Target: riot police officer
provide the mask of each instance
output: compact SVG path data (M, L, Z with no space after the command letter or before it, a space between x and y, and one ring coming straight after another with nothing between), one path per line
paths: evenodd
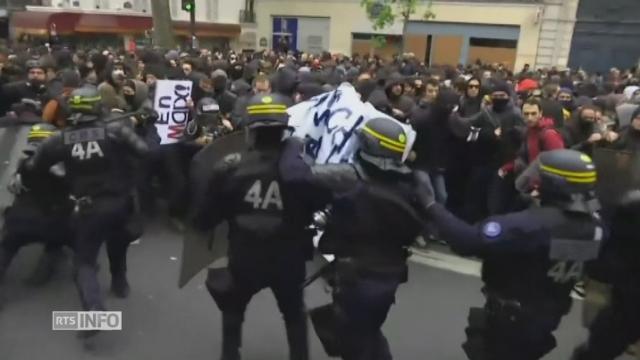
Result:
M603 268L612 285L612 295L610 304L599 312L591 326L588 342L576 349L573 360L613 360L619 357L629 346L640 338L640 272L640 245L637 240L640 227L638 220L640 216L640 190L631 190L624 195L621 202L616 206L610 226L611 235L603 251L599 265Z
M32 160L31 166L41 173L60 161L64 164L70 186L70 197L74 203L75 256L74 271L76 284L84 311L101 311L105 309L99 287L97 276L96 260L102 243L106 241L112 279L111 290L118 297L126 297L129 292L129 286L126 276L126 254L129 243L124 228L132 209L131 193L134 186L127 157L133 155L144 155L148 148L144 141L135 134L132 128L121 122L104 122L102 118L102 108L101 99L96 88L90 85L86 85L70 93L69 108L72 114L70 120L72 125L64 129L60 134L52 136L41 146Z
M246 131L249 141L246 150L228 155L214 166L214 173L210 181L209 193L196 203L193 215L193 222L196 229L203 231L211 229L224 220L228 221L229 227L228 268L210 270L206 282L208 290L222 312L223 323L222 360L240 359L241 336L245 310L253 295L267 287L272 290L284 319L289 346L290 360L308 360L307 328L302 286L305 276L305 263L312 249L312 235L305 227L311 222L313 211L296 201L297 196L281 179L282 175L278 170L278 163L281 156L283 132L287 128L288 118L285 102L279 95L256 95L247 105Z
M398 122L389 118L377 118L367 121L358 134L360 146L353 164L321 165L308 165L300 155L303 143L296 139L289 140L283 161L281 172L285 180L295 186L302 186L311 197L311 201L328 203L328 218L318 247L322 253L335 255L336 259L333 265L333 304L312 310L311 314L314 326L328 354L348 360L392 359L389 348L381 328L395 299L395 294L400 284L407 281L408 269L406 262L409 247L424 226L423 216L419 212L420 207L414 194L416 175L403 162L403 155L410 147L405 130Z
M9 184L9 190L15 197L11 206L6 209L4 215L5 221L0 244L0 282L14 257L21 247L34 242L42 242L45 246L45 253L38 264L37 272L39 283L47 281L55 271L55 267L62 254L62 247L68 240L70 233L68 225L68 217L71 209L68 200L68 190L64 177L64 170L58 165L50 168L46 173L36 174L25 166L28 158L32 156L41 143L56 132L55 126L48 124L39 124L31 127L27 138L28 146L24 151L25 158L20 161L17 170Z
M571 304L570 292L577 281L581 279L585 263L597 258L604 233L597 210L599 206L592 193L596 182L596 168L589 156L573 150L556 150L540 154L538 163L539 181L540 205L519 212L491 217L473 225L460 220L434 201L433 189L429 186L419 192L428 214L455 252L464 255L474 255L483 258L482 277L486 302L483 308L470 309L467 342L462 346L469 359L509 360L516 359L529 360L540 359L557 345L553 334L564 315L569 312Z

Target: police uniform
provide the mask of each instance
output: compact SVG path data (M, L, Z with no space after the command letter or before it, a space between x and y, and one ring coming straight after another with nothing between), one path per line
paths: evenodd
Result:
M287 181L300 185L306 185L307 193L325 197L329 207L329 214L319 246L321 252L335 255L333 283L333 304L312 310L311 314L314 326L328 354L350 360L381 359L391 359L388 342L380 330L393 303L398 286L407 281L407 249L424 226L414 194L414 173L402 163L402 156L405 151L407 138L403 126L387 117L369 120L359 133L360 147L355 164L324 165L308 166L299 155L302 145L295 139L289 140L282 171Z
M626 193L622 200L615 209L610 226L611 232L610 238L602 254L600 263L612 285L611 303L599 312L591 326L588 341L577 349L574 354L573 360L614 360L624 353L628 346L640 339L640 283L640 245L636 239L640 230L638 222L640 215L640 190L633 190Z
M144 155L148 149L143 140L136 135L132 129L121 122L104 123L101 118L101 99L95 87L88 85L72 92L69 101L69 106L72 113L71 121L72 125L64 129L61 134L55 135L43 143L32 160L31 167L41 172L60 162L64 164L70 186L70 197L74 204L75 258L75 279L84 310L105 310L97 278L96 260L102 243L106 242L112 277L112 290L118 297L126 297L130 289L126 277L126 253L129 243L124 228L132 209L131 193L134 186L127 156Z
M597 258L604 233L592 192L596 179L595 166L587 155L572 150L557 150L540 154L538 167L540 179L541 206L514 213L488 218L475 225L465 223L434 202L430 190L420 196L426 199L428 213L454 251L461 254L480 256L483 260L482 276L486 301L484 308L472 308L469 315L469 325L466 330L467 342L462 346L470 359L510 360L515 359L532 360L541 358L557 345L552 333L556 330L563 316L569 312L571 304L570 292L577 281L581 279L585 264Z
M250 141L245 151L231 154L215 165L208 196L197 205L193 217L195 228L202 230L211 229L225 219L229 224L228 268L210 270L206 283L207 288L223 314L223 335L222 360L240 359L241 333L245 310L253 295L267 287L273 291L285 322L291 360L308 359L306 319L304 308L302 283L305 277L305 263L310 254L312 234L305 228L311 221L313 211L306 209L297 200L293 190L283 183L278 168L282 146L282 136L288 120L286 106L277 95L265 96L257 95L249 103L247 110L248 137Z
M38 124L31 127L28 136L28 147L24 151L27 158L21 160L17 171L9 185L9 189L15 196L13 204L4 211L4 224L0 246L0 282L10 263L21 247L34 242L40 242L45 244L45 253L38 265L39 283L48 280L55 270L55 264L60 255L61 248L67 241L70 235L68 223L68 217L70 210L68 199L68 191L64 177L64 171L58 166L43 174L36 174L25 166L27 160L43 140L53 135L56 130L54 126L49 124Z

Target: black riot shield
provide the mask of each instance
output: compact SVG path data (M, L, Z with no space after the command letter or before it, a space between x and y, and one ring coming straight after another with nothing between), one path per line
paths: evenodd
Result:
M215 164L229 154L242 151L247 148L244 132L236 132L215 140L196 154L192 160L190 169L189 182L191 197L189 213L193 215L195 211L203 206L216 206L208 203L210 189L209 185L211 181ZM179 281L179 288L183 287L198 273L216 261L225 257L227 247L226 226L222 224L216 228L206 232L196 230L188 221L184 235L182 259Z
M640 189L640 156L631 152L599 148L594 151L593 158L598 174L598 180L596 188L596 193L604 209L611 209L617 204L625 193L633 189Z
M0 129L0 216L3 212L3 210L11 204L13 200L13 195L9 193L7 187L17 169L18 164L23 155L23 151L27 148L27 138L31 126L19 126Z

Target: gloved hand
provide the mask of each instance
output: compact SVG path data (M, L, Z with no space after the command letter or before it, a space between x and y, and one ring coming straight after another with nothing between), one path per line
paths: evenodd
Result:
M19 195L29 190L23 185L22 181L21 176L19 173L13 176L10 181L7 187L8 187L8 191L14 195Z
M415 192L419 203L425 210L428 209L435 204L435 195L433 187L431 183L429 175L423 171L417 170L413 172Z

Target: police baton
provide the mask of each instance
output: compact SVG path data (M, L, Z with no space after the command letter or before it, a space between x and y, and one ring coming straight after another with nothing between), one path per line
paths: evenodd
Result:
M334 260L324 265L317 271L305 280L303 284L301 285L301 289L304 289L331 270L332 270L334 265L336 261Z

